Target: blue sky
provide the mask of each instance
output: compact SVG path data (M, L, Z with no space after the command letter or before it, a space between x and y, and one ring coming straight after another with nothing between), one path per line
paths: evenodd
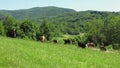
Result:
M120 11L120 0L0 0L0 10L6 9L9 10L24 9L26 9L34 7L38 7L51 6L55 6L60 7L69 8L79 11L91 10L106 11Z

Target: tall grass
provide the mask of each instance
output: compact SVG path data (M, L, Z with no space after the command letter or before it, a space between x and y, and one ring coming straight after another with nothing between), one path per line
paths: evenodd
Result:
M110 53L99 51L97 51L89 49L82 49L75 46L69 45L58 44L48 43L42 43L34 41L27 40L15 39L10 38L0 37L0 68L120 68L120 54L118 53Z

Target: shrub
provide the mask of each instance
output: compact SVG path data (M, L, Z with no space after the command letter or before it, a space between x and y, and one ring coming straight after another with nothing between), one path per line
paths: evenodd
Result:
M113 49L118 50L120 50L120 44L114 44L112 45Z

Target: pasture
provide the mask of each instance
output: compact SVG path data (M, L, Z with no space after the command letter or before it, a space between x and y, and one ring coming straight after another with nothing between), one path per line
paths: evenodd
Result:
M120 53L110 53L102 51L98 51L87 48L89 49L85 49L79 48L76 46L60 44L47 43L43 43L35 41L27 40L17 39L2 37L0 37L0 68L120 68Z

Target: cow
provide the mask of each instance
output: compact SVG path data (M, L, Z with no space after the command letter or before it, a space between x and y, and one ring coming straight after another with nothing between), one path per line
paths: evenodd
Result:
M14 38L16 37L16 29L11 29L7 32L7 36Z
M40 36L39 38L41 42L45 42L46 39L45 36Z
M107 41L103 42L104 46L107 46L111 44L111 41Z
M15 38L16 36L16 29L13 29L12 32L12 37Z
M71 44L71 40L69 39L62 39L64 40L64 44Z
M86 47L95 47L95 44L93 43L88 43L87 42Z
M53 41L54 43L58 43L58 40L54 39Z
M105 46L101 46L99 47L101 51L106 51L107 49L106 50Z
M81 42L78 42L78 47L85 48L86 47L85 43Z

